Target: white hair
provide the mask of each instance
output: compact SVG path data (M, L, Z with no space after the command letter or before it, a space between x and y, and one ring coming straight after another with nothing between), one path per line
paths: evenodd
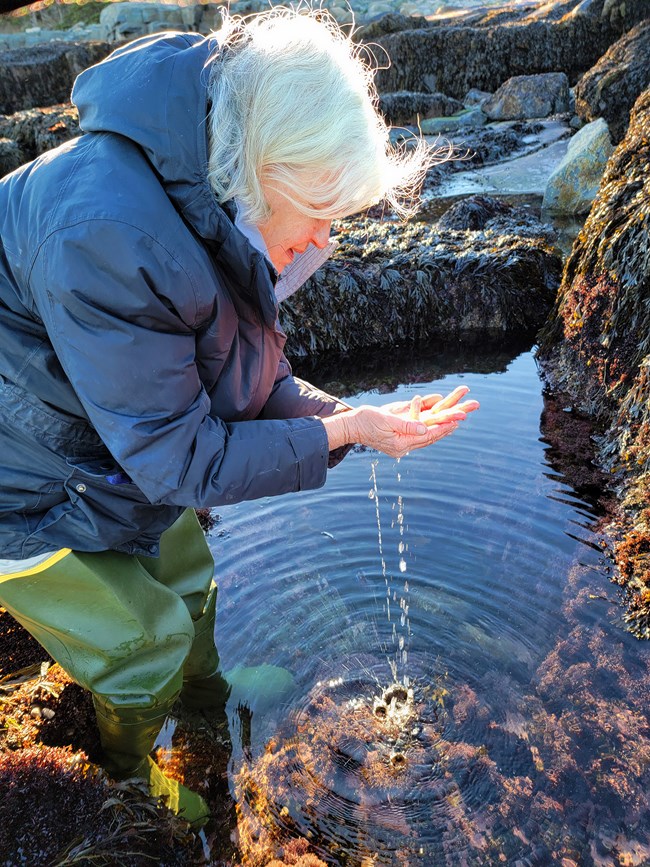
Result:
M419 187L433 159L425 141L417 138L415 147L391 147L388 128L378 111L371 67L361 56L362 51L324 10L274 8L268 12L244 19L228 18L216 37L221 49L211 81L209 180L220 203L236 198L245 208L248 218L258 223L267 219L270 213L262 191L261 180L285 196L300 212L313 217L331 219L356 213L383 200L404 216L415 210Z

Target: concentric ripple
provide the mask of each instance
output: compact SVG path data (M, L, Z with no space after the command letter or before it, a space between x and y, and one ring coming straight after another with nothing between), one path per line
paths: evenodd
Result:
M513 778L533 767L534 760L525 738L494 722L494 716L466 685L427 681L424 673L418 673L412 686L389 682L382 688L380 678L386 674L386 665L379 662L374 670L365 665L340 677L318 682L282 726L261 757L242 769L237 779L242 837L258 851L262 837L271 850L281 845L283 839L299 836L308 839L313 850L328 863L346 865L372 864L455 863L454 857L479 866L485 853L484 832L503 792L504 771Z

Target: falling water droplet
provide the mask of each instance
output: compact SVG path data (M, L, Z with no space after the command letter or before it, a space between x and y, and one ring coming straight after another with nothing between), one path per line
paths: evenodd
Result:
M407 567L406 562L402 557L399 562L399 568L400 572L404 573L405 572Z
M375 495L375 493L373 489L370 489L368 494L368 498L371 500L374 499Z
M405 545L403 541L400 541L398 547L398 551L400 554L404 552L405 548Z

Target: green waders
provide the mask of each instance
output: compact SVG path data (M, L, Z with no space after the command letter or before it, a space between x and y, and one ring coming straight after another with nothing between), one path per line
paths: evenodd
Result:
M74 680L92 693L107 771L118 780L134 775L146 778L153 794L165 796L170 807L195 823L207 818L208 810L203 799L163 775L148 755L178 694L190 707L223 706L227 696L227 685L219 671L219 659L214 640L216 589L212 582L214 562L195 513L189 509L161 537L160 558L140 557L113 552L79 553L65 549L33 569L0 577L0 603L27 629Z

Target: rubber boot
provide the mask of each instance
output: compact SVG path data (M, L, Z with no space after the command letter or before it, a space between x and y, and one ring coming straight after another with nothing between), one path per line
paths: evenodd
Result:
M117 780L137 777L146 781L151 796L162 799L168 808L197 827L205 823L210 815L208 806L202 797L164 774L149 755L176 696L170 702L150 708L129 706L121 707L112 701L93 695L93 700L105 759L103 765L110 776Z
M221 671L219 657L214 638L216 615L217 589L215 585L210 591L202 616L194 621L195 635L189 655L183 667L183 685L180 696L182 703L191 710L223 710L230 694L230 688Z

